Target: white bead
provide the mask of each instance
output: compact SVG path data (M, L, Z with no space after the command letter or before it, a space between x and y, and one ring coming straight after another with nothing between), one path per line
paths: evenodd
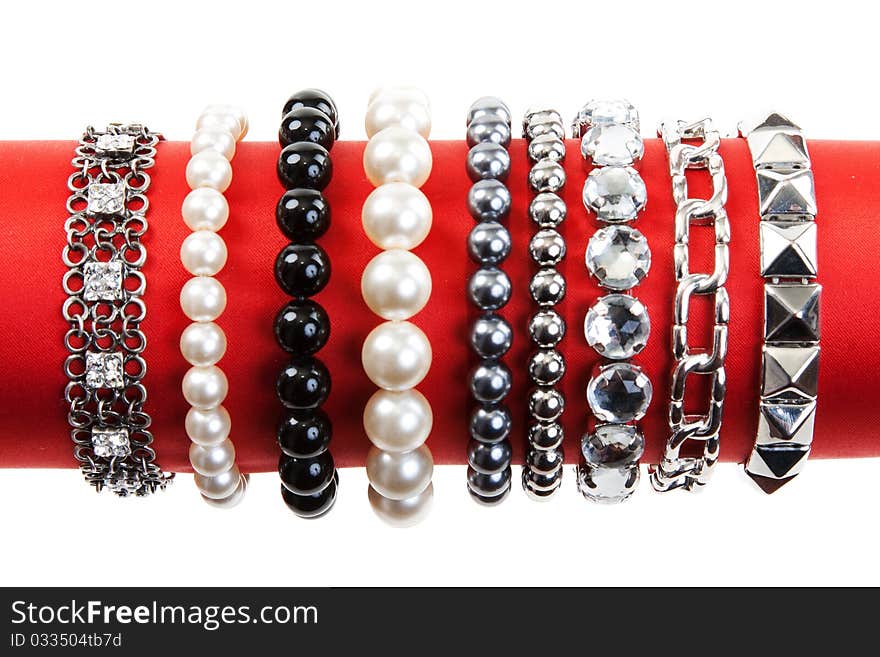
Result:
M222 329L216 324L212 322L194 322L188 326L181 335L180 342L180 350L185 359L192 365L203 366L214 365L224 356L227 346L226 338Z
M364 170L371 183L375 186L391 182L406 182L420 188L430 176L432 165L432 156L429 144L422 136L411 130L397 126L392 126L382 130L367 142L363 158Z
M212 276L221 271L227 260L227 248L224 241L217 233L207 230L200 230L192 233L185 238L181 246L180 253L181 262L186 270L196 276Z
M196 485L202 494L207 498L218 500L229 497L235 493L239 485L242 478L238 466L233 466L232 468L219 475L211 477L207 477L196 472L194 478Z
M231 418L224 406L220 405L215 408L204 410L192 408L188 411L185 420L185 430L191 441L205 447L216 446L228 438L231 428Z
M201 446L194 443L190 445L189 454L190 462L195 472L207 477L214 477L227 471L235 465L235 451L233 443L229 440L225 440L217 445L206 447Z
M379 95L368 107L365 118L365 127L368 138L372 137L384 128L392 126L400 126L417 132L426 139L429 135L431 130L431 118L430 109L417 96L410 93L390 91Z
M204 150L192 156L186 167L186 180L192 190L201 187L209 187L221 192L225 191L232 182L232 167L229 161L221 154L213 150Z
M215 320L222 314L227 302L225 289L220 282L211 277L197 276L186 282L181 289L180 296L180 304L184 313L189 319L199 322L206 322Z
M419 257L409 251L397 249L380 252L367 264L362 275L361 286L362 295L369 308L385 320L401 320L408 319L418 313L426 304L429 299L432 288L431 276L427 267Z
M216 129L228 131L237 142L243 134L243 126L239 118L234 111L222 107L218 108L215 106L206 109L199 117L196 124L196 130L211 129Z
M191 406L203 410L214 408L222 404L228 392L228 381L224 373L218 366L194 366L189 369L184 376L182 383L182 391L185 399Z
M229 208L228 203L222 193L209 187L200 187L189 192L185 198L182 207L182 215L185 223L192 230L206 230L219 231L226 223L229 216Z
M402 500L418 495L430 485L433 472L433 459L429 447L423 444L416 449L406 452L387 452L374 447L369 450L366 462L366 472L372 487L384 497L395 500Z
M430 511L433 499L433 485L431 484L419 495L403 500L392 500L379 494L372 486L368 486L368 498L373 510L383 521L395 527L412 527L426 518Z
M364 203L362 210L362 224L367 237L377 246L383 249L412 249L419 245L428 235L432 225L432 207L424 193L415 186L400 181L379 186L371 192Z
M191 154L194 155L205 150L213 150L223 155L225 159L231 161L235 153L236 141L232 134L225 130L205 128L196 131L191 141Z
M388 390L398 391L415 387L427 374L430 368L432 356L431 345L426 335L415 325L406 321L394 321L381 324L372 330L365 340L362 350L362 365L367 375L376 386Z
M202 494L202 498L207 504L216 508L230 509L238 505L244 498L246 493L248 476L240 476L238 485L234 491L226 497L218 499L213 499Z
M373 91L368 99L368 107L373 104L378 102L382 102L389 98L398 98L405 97L421 104L430 111L430 100L428 96L424 91L417 87L404 85L399 85L379 88Z
M411 389L397 392L380 390L371 396L364 409L363 422L365 432L372 443L380 449L391 452L403 452L415 449L424 443L430 434L433 424L433 416L430 403L418 390Z
M203 110L202 114L223 114L235 116L238 122L240 133L236 140L239 141L244 138L249 128L249 121L245 110L241 107L235 105L225 104L213 104L208 106Z

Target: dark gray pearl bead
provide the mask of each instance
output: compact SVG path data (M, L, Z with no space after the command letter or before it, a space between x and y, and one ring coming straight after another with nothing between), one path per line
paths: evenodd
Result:
M484 360L473 369L470 376L470 382L471 392L474 398L481 402L490 404L500 402L509 393L512 381L512 375L510 370L504 363L494 360Z
M531 296L536 303L543 307L555 305L559 303L565 296L565 281L562 275L554 269L550 268L546 268L538 271L531 279L529 288Z
M512 201L510 191L502 182L490 179L476 182L469 190L467 200L469 212L476 221L500 221L507 217L510 211Z
M542 160L558 161L564 159L566 152L565 144L563 140L550 135L544 135L529 142L528 149L528 156L533 163Z
M566 175L563 166L558 162L550 160L542 160L533 165L528 175L529 187L536 193L550 192L554 193L560 190L564 187L566 180Z
M467 118L467 124L472 123L475 119L487 116L502 120L508 124L511 124L511 114L509 108L503 101L496 97L492 96L484 96L473 102L468 111Z
M562 469L564 461L564 452L560 449L552 450L530 450L526 457L526 465L529 469L538 474L549 477L554 475Z
M509 232L504 226L497 222L482 222L473 227L469 235L467 245L469 254L472 260L478 264L489 265L496 265L504 261L511 252L511 237Z
M477 319L472 326L470 339L473 350L482 358L501 358L512 346L513 334L510 324L500 316L493 314L486 314Z
M475 440L486 443L498 443L508 438L511 428L512 422L509 409L503 404L478 406L471 414L469 424L471 437Z
M528 399L529 410L532 417L544 422L552 422L558 419L564 410L564 397L560 391L551 387L538 387L530 391Z
M529 208L529 216L540 228L555 228L559 226L565 218L567 213L567 207L565 203L557 194L549 192L545 192L536 195L531 202Z
M512 450L509 441L504 441L497 443L487 443L471 440L467 448L467 457L469 465L478 472L485 474L494 474L502 471L510 467Z
M479 143L491 142L508 148L511 141L511 128L509 123L495 116L489 115L483 115L476 118L467 125L467 143L470 148Z
M555 385L563 376L565 372L565 362L561 353L554 349L542 349L533 353L530 357L528 364L528 370L531 378L536 385L545 386Z
M469 467L467 474L468 487L471 493L480 501L491 505L502 500L510 490L511 476L511 469L507 468L498 473L490 474L483 474Z
M542 422L534 421L529 424L528 433L528 438L530 446L535 449L544 450L551 450L559 448L563 441L564 437L564 431L562 425L556 422Z
M532 341L540 347L545 348L555 347L561 340L564 336L566 331L566 325L564 319L555 310L550 309L539 312L532 316L529 323L529 331Z
M477 308L484 310L496 310L502 307L509 301L511 294L511 283L506 273L495 267L479 268L471 277L468 284L468 294L471 301Z
M554 229L542 229L535 233L529 243L529 253L533 260L539 265L543 267L548 267L557 265L564 257L566 253L566 245L565 241L560 234Z
M473 146L468 153L466 161L466 169L469 177L474 182L484 179L506 180L509 174L511 161L508 150L500 144L485 142Z

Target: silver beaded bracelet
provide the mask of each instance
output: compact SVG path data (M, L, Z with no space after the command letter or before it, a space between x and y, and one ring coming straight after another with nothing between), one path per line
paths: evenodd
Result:
M800 128L781 114L772 113L753 125L740 124L740 134L747 139L757 177L760 219L760 272L764 280L764 337L758 430L755 444L745 467L746 472L765 493L772 493L801 472L810 454L817 400L820 346L819 304L822 287L813 281L817 275L817 212L813 176L805 139Z
M629 292L646 277L650 267L651 253L644 235L627 224L635 221L647 202L646 185L634 167L643 157L644 143L639 131L639 116L633 105L625 100L606 101L598 100L586 104L573 123L573 136L582 138L581 151L585 160L591 160L595 167L588 175L583 190L583 205L607 226L599 229L590 239L585 256L587 268L600 287L610 292L596 300L585 315L584 332L588 344L606 360L597 365L587 387L587 399L597 424L581 441L582 458L578 468L577 487L588 500L605 503L622 502L632 495L640 479L639 461L644 451L644 437L637 423L646 413L652 397L652 386L647 374L630 360L645 348L650 334L650 321L646 306Z
M145 496L165 487L174 475L163 472L155 461L150 417L144 408L148 392L144 386L146 337L140 326L146 315L144 264L147 252L141 241L147 230L147 193L151 182L146 170L154 165L160 135L139 124L112 124L100 132L89 126L81 139L72 163L76 170L68 180L68 218L65 223L67 240L62 259L67 268L62 285L68 297L63 306L63 316L70 326L63 340L70 354L63 365L69 381L64 392L75 455L86 480L99 491L105 488L120 496Z
M722 139L708 118L691 124L683 121L666 122L661 125L660 134L666 147L672 184L672 195L676 206L674 259L675 277L678 284L674 301L672 347L675 364L672 374L669 414L670 434L661 461L651 472L651 484L659 493L677 489L696 490L707 483L719 456L721 420L726 388L725 361L728 341L729 299L724 286L728 277L730 228L726 211L727 185L723 161L718 151ZM713 346L709 349L693 347L688 342L688 327L691 295L714 295ZM714 271L710 273L691 273L689 266L689 233L692 225L707 225L715 228ZM685 415L686 382L690 375L711 377L709 408L699 415ZM688 196L687 169L705 169L712 179L712 195L708 200ZM691 441L703 442L702 456L681 457L681 449Z

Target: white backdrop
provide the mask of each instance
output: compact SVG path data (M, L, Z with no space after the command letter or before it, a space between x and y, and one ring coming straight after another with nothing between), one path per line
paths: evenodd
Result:
M569 116L590 97L626 96L639 107L646 132L663 117L712 115L722 129L733 132L738 118L755 110L777 108L789 114L814 138L878 139L878 92L870 70L876 61L874 24L856 2L841 0L815 10L803 2L738 2L736 9L709 2L546 3L372 2L164 2L160 1L19 3L5 7L0 49L0 139L72 138L90 121L141 119L176 141L190 139L194 117L210 101L245 105L252 122L248 139L274 140L280 105L290 92L308 85L328 89L340 107L344 139L363 139L362 117L369 91L383 84L414 83L433 98L434 138L461 138L466 107L479 95L499 94L518 116L530 104L551 103ZM332 514L316 523L296 519L279 501L277 474L253 476L247 500L231 513L206 508L186 475L166 493L135 502L94 495L73 471L0 471L0 584L260 585L469 584L521 585L714 584L880 584L876 514L880 459L810 463L805 474L770 498L759 492L736 466L722 465L708 490L698 495L655 495L645 479L632 501L612 508L588 504L577 494L570 469L561 493L546 505L529 502L517 487L499 508L478 508L466 494L462 466L436 469L434 514L418 528L392 531L369 511L363 468L342 470L340 497ZM118 56L96 58L101 33ZM101 565L109 557L126 575Z

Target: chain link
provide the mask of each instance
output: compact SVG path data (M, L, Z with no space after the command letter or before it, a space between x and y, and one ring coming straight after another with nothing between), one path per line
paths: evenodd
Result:
M661 124L660 134L667 149L674 201L676 205L674 261L677 289L674 301L672 348L676 362L672 375L669 414L670 435L661 461L651 472L652 486L661 492L682 488L694 490L707 484L719 456L719 437L726 386L725 360L728 342L729 298L724 286L728 277L730 228L726 211L727 187L723 161L718 151L721 141L709 118L692 123L680 121ZM714 295L713 343L711 349L690 346L688 339L691 295ZM714 267L712 273L691 273L689 261L689 238L691 226L715 226ZM711 377L708 408L701 414L685 413L687 382L691 374ZM712 192L710 199L689 198L686 174L687 169L705 170L711 178ZM702 456L682 457L682 448L690 441L703 442Z

